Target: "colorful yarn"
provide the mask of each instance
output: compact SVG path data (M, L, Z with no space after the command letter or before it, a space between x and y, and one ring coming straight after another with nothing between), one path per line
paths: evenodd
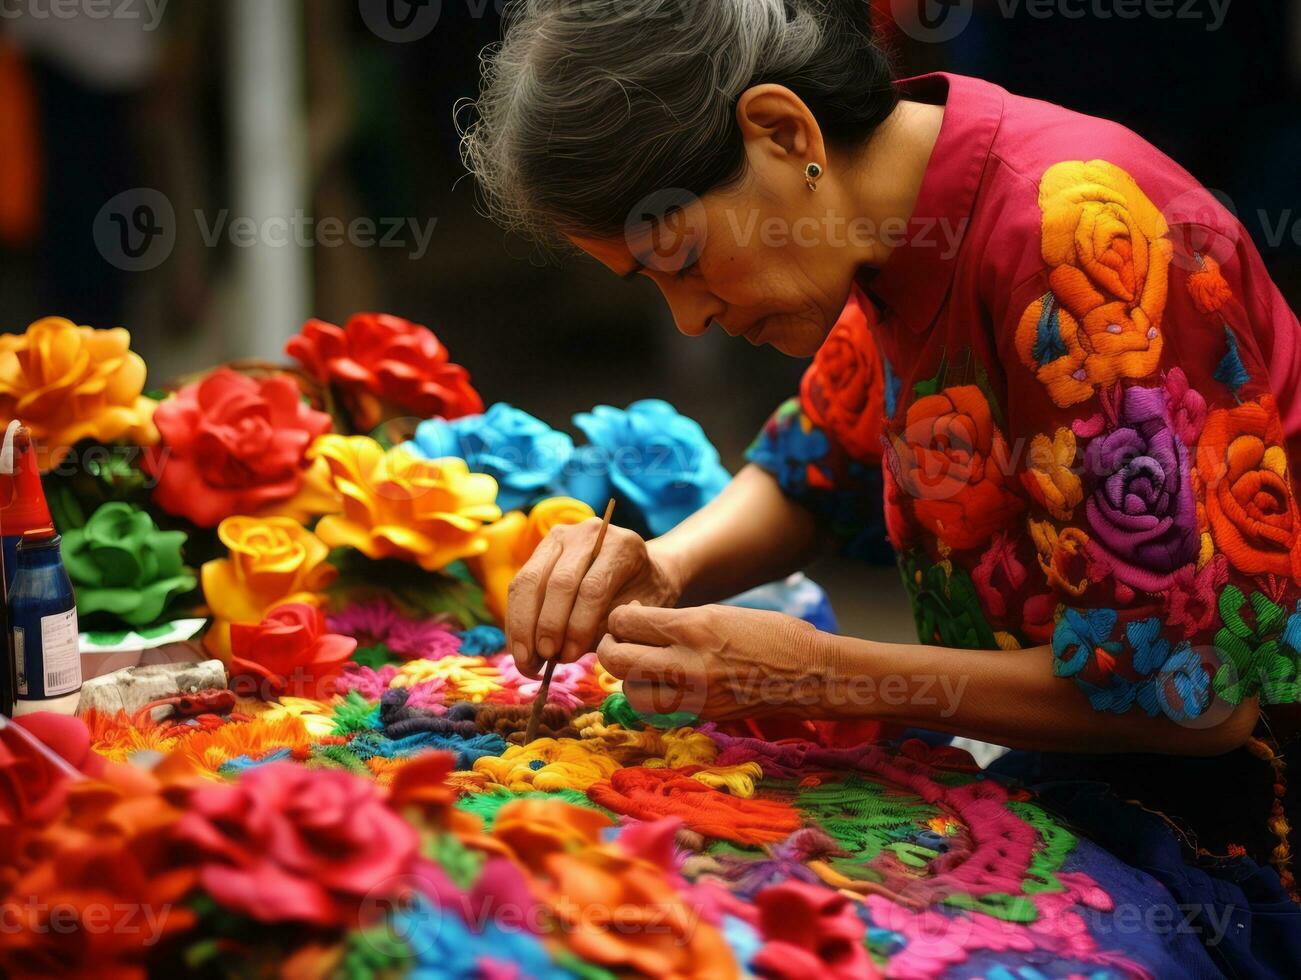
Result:
M579 686L590 676L596 660L595 654L589 654L572 664L559 664L554 670L548 694L548 703L557 703L572 710L582 705L584 700ZM518 669L512 656L507 654L493 658L490 662L499 670L502 686L514 691L523 699L531 704L541 689L541 679L524 676Z
M404 659L435 659L459 653L462 639L448 626L434 620L413 620L404 616L389 604L382 601L353 604L326 619L331 631L356 638L363 647L373 647L382 645Z
M499 653L506 647L506 636L500 628L490 625L479 625L461 633L460 653L471 656L488 656Z
M334 734L341 735L372 730L379 728L379 706L365 698L356 691L352 691L334 709Z
M590 787L589 796L597 803L615 812L643 819L656 819L669 815L681 817L688 827L706 836L748 845L774 843L783 839L801 826L799 813L787 804L769 800L748 800L735 798L711 788L696 780L666 769L626 768L612 773L609 778Z
M335 693L344 694L355 691L368 700L375 701L388 689L397 673L397 665L386 665L377 669L367 666L348 664L340 675L335 681Z
M482 820L485 831L491 831L499 811L506 805L519 800L543 800L556 801L608 814L610 813L591 801L585 793L577 790L559 790L548 793L536 792L515 793L501 787L496 787L490 791L465 797L457 803L457 808L478 817Z
M516 792L570 790L586 791L595 783L613 774L619 764L608 756L601 754L585 743L552 739L538 739L526 746L513 746L503 752L499 758L482 758L473 765L475 771L486 776L498 785ZM594 802L603 802L592 795Z
M480 702L504 688L500 672L495 666L478 658L457 655L445 657L439 660L417 660L406 663L398 669L389 686L397 688L411 688L430 681L441 680L446 684L446 701L459 701Z

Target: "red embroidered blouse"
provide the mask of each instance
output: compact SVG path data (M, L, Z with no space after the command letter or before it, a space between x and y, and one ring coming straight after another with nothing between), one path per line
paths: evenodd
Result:
M922 642L989 650L1052 644L1058 674L1076 679L1101 711L1142 710L1184 722L1203 713L1216 695L1233 704L1258 693L1266 703L1298 701L1301 636L1301 521L1292 474L1301 462L1301 330L1238 221L1177 164L1119 125L1011 94L976 79L936 74L901 83L906 97L946 105L945 119L905 241L861 286L804 378L800 398L780 408L751 449L750 458L776 475L786 492L821 514L848 543L869 530L882 492L886 527L910 593Z

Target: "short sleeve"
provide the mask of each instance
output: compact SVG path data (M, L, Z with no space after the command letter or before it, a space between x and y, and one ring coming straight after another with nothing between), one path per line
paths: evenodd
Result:
M747 453L747 459L776 478L784 493L814 514L848 556L877 560L889 555L883 519L881 464L884 417L888 395L886 371L870 326L876 315L869 300L857 290L803 378L800 395L783 404L768 421Z
M1050 640L1057 674L1077 681L1100 711L1122 712L1135 708L1185 723L1203 714L1217 698L1234 705L1257 695L1265 704L1297 701L1301 641L1301 522L1278 395L1263 348L1296 344L1297 321L1275 297L1250 294L1275 288L1265 277L1243 274L1260 263L1245 231L1231 239L1218 229L1174 227L1127 173L1105 161L1058 163L1040 184L1045 272L1021 287L1000 341L1007 370L1007 425L1011 463L1027 495L1026 529L1042 585L1057 607Z

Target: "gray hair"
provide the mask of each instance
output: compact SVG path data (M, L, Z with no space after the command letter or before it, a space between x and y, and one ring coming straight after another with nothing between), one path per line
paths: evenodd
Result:
M670 188L699 196L739 179L745 168L744 146L735 114L740 95L757 84L774 83L789 87L806 102L830 143L852 150L866 140L897 104L889 61L874 41L868 0L516 0L506 9L504 40L484 51L482 89L469 125L462 129L463 160L478 180L489 214L509 229L545 243L564 231L610 238L621 234L638 203Z

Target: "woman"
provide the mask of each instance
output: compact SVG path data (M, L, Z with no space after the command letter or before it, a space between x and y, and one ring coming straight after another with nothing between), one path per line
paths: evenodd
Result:
M1138 753L1105 773L1139 772L1157 808L1198 799L1170 816L1206 850L1241 846L1288 877L1286 827L1261 708L1296 701L1301 641L1301 522L1292 475L1301 451L1301 332L1242 227L1178 165L1120 126L1019 97L975 79L938 75L894 83L859 0L713 0L709 3L525 0L486 65L485 87L464 147L493 212L511 227L572 243L623 277L647 276L660 287L683 334L698 336L716 322L731 335L814 360L797 400L776 413L750 452L751 464L712 505L656 541L612 529L598 560L586 567L597 527L562 528L540 547L512 587L507 632L520 669L535 674L547 659L573 660L594 646L637 708L690 710L714 720L783 715L887 721L1047 752ZM828 635L783 616L708 604L801 567L829 535L848 545L873 529L884 485L884 517L922 633L918 646ZM1205 773L1263 774L1226 823L1207 802Z

